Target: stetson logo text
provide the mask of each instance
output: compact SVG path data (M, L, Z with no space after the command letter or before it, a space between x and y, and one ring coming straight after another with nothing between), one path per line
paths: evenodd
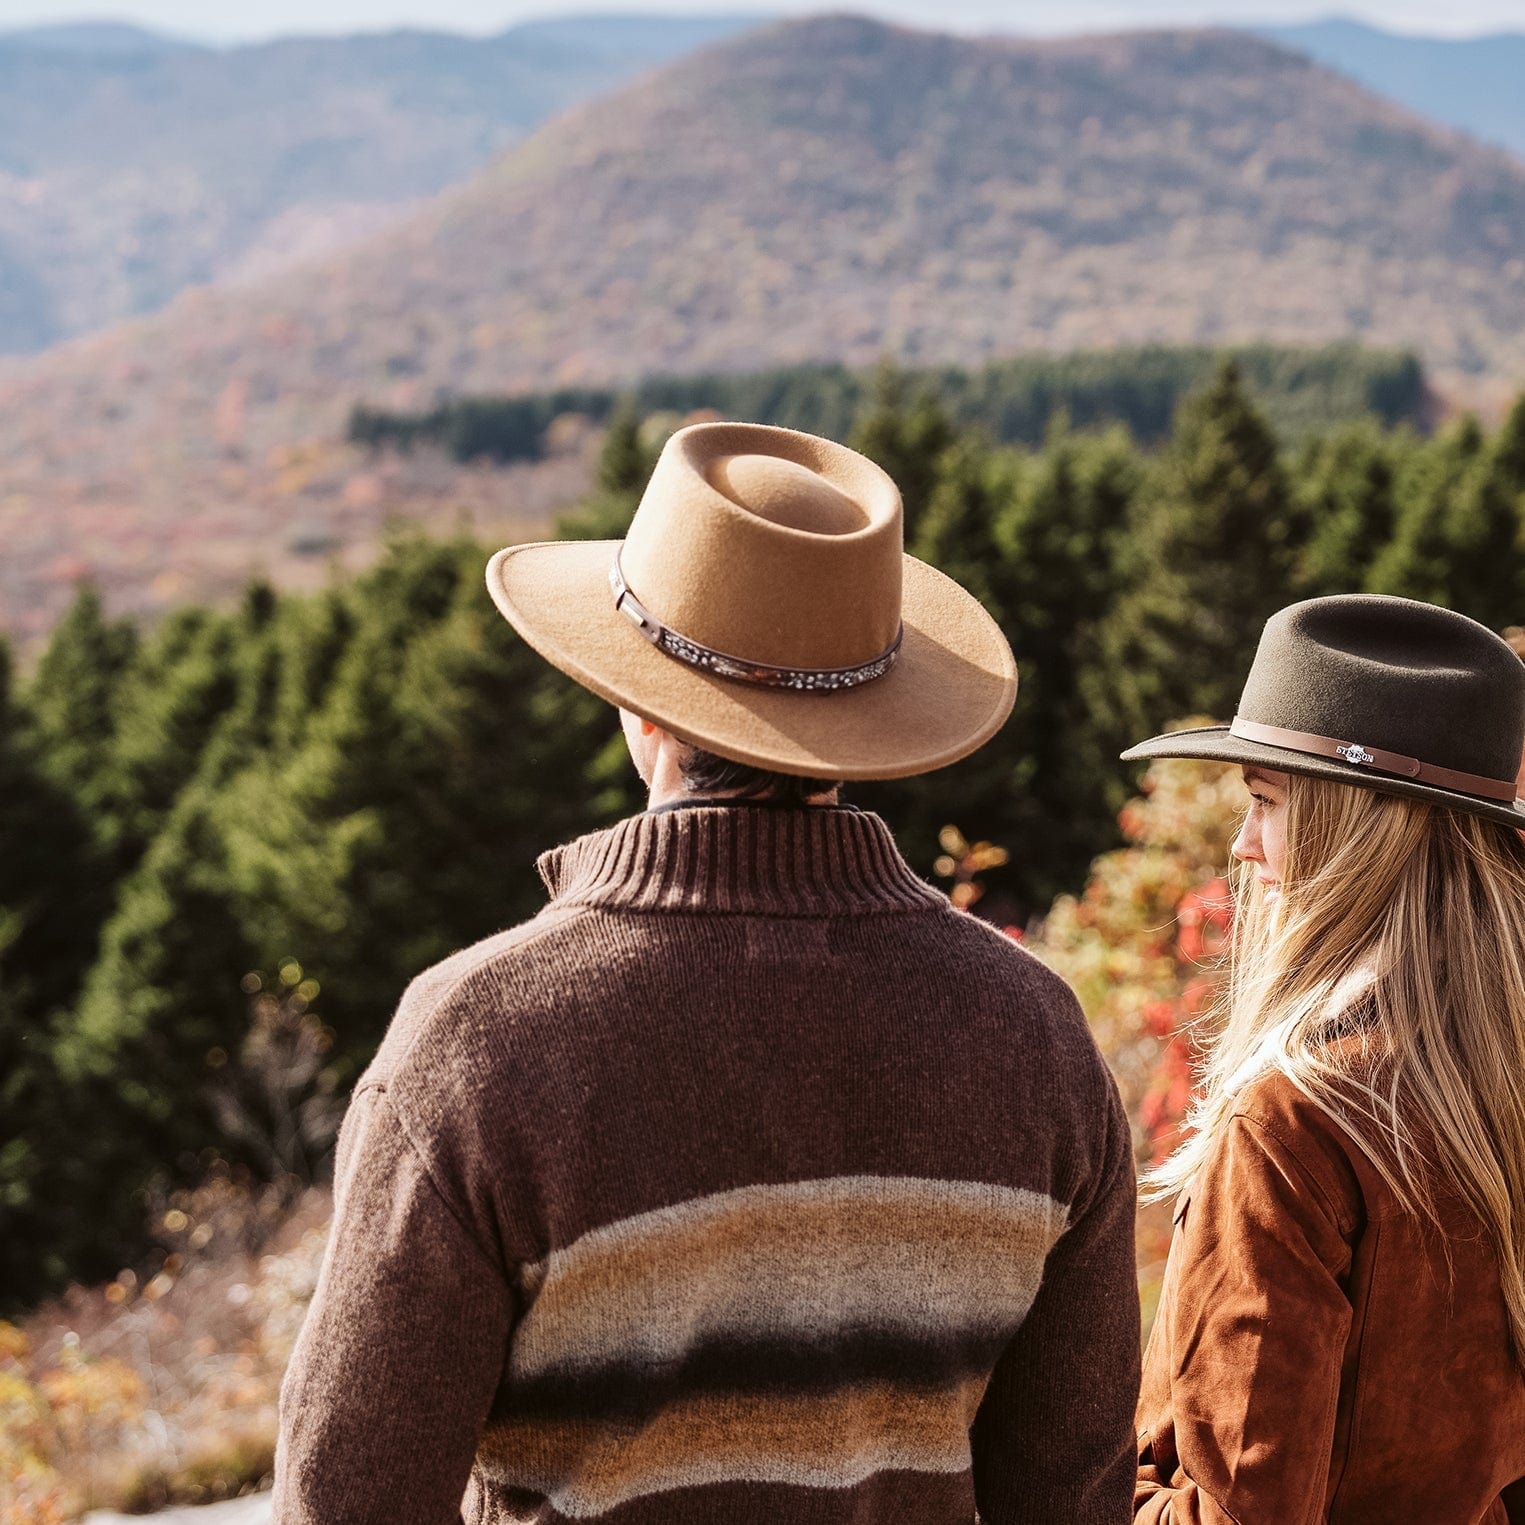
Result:
M1352 743L1347 745L1341 745L1336 748L1339 755L1352 765L1363 765L1375 762L1375 756L1359 744Z

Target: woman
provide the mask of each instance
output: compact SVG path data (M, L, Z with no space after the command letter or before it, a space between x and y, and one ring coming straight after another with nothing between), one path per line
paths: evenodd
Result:
M1506 643L1462 615L1406 600L1344 595L1293 605L1268 622L1233 725L1165 734L1124 755L1219 759L1243 765L1251 803L1235 844L1241 896L1223 1024L1211 1044L1188 1140L1151 1180L1157 1191L1178 1191L1175 1233L1143 1381L1135 1520L1234 1523L1238 1525L1457 1525L1525 1520L1525 843L1514 785L1525 735L1525 669Z

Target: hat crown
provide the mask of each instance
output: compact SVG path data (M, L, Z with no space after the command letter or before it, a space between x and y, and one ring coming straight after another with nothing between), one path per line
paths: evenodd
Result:
M1525 743L1525 666L1504 640L1465 615L1424 603L1376 595L1336 595L1293 604L1268 619L1237 710L1243 720L1337 739L1414 758L1437 767L1499 780L1514 779Z
M831 669L870 663L894 644L901 626L903 527L900 495L888 475L864 457L832 442L781 428L742 424L697 424L676 433L663 449L621 551L623 574L632 593L657 620L689 641L746 661L784 668Z
M719 456L707 465L706 480L741 509L785 527L822 535L850 534L865 527L869 521L866 510L823 477L804 466L778 456L754 454Z

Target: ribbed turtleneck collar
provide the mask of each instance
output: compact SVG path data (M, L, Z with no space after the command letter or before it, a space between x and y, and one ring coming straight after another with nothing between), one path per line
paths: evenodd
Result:
M644 813L545 853L536 864L555 902L650 910L704 910L719 913L815 916L874 910L913 910L948 902L916 875L901 856L885 823L876 815L846 807L789 808L702 803Z

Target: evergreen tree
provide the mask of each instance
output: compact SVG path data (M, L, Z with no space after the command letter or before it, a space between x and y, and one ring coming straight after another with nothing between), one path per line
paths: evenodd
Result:
M136 1255L144 1248L142 1202L153 1181L193 1181L209 1151L224 1145L209 1092L217 1070L237 1048L246 1024L246 1002L239 981L256 964L242 929L215 792L193 787L180 798L143 859L126 880L77 1006L59 1028L56 1049L60 1074L69 1091L69 1113L80 1119L70 1151L55 1167L83 1240L68 1250L70 1261L104 1271L101 1259Z
M61 1121L52 1032L54 1012L72 998L96 936L88 899L98 865L95 838L74 797L44 771L23 713L12 696L9 652L0 644L0 1306L9 1307L42 1289L64 1263L54 1244L62 1219L72 1207L50 1190L47 1167L77 1142Z
M1139 485L1141 464L1131 441L1120 431L1101 437L1074 436L1057 425L1046 450L1034 459L961 441L946 456L915 550L978 594L1001 624L1018 659L1019 687L1016 711L1005 730L973 756L928 778L853 788L853 797L884 812L904 834L906 848L920 868L930 868L941 827L952 823L1009 848L1012 861L989 877L993 906L1016 918L1031 915L1069 884L1113 837L1111 802L1123 771L1115 756L1122 743L1112 731L1103 732L1081 684L1116 585L1115 544Z
M333 587L312 599L286 599L275 637L281 648L279 689L275 699L272 746L284 753L298 746L313 715L321 708L357 624L348 594Z
M1464 501L1475 494L1478 472L1485 467L1484 437L1476 419L1468 415L1441 436L1407 455L1395 485L1396 514L1392 537L1372 563L1368 577L1368 590L1465 608L1466 598L1458 599L1457 557L1459 524L1469 518L1469 534L1484 542L1489 537L1484 517L1464 511Z
M48 773L88 810L110 811L112 761L123 689L136 659L138 643L136 631L128 620L107 621L96 586L84 582L64 618L54 630L25 695L31 728Z
M1224 364L1207 390L1184 404L1172 440L1154 465L1118 554L1125 590L1103 634L1092 694L1120 735L1142 735L1171 719L1197 714L1230 715L1266 617L1291 599L1297 544L1287 482L1272 435L1246 396L1235 366Z
M929 506L940 475L941 457L955 442L956 433L936 395L925 388L913 395L906 378L894 365L885 362L876 373L871 402L855 426L848 443L880 465L898 485L904 506L906 543L914 543L918 538L922 516Z
M482 549L465 541L441 545L402 542L357 588L355 627L322 705L293 751L245 770L224 793L223 825L246 931L263 967L296 958L323 985L325 1013L349 1056L364 1061L411 976L462 943L451 917L461 914L462 896L443 901L429 883L439 864L470 842L476 865L501 848L482 825L492 817L490 798L462 793L414 711L455 706L463 680L450 663L490 663L502 622L481 587ZM507 726L494 740L509 756L524 743L525 681L532 668L521 656L518 674L500 698ZM492 918L489 882L476 880L476 914ZM481 613L468 638L458 612L463 598ZM550 791L536 792L532 809L555 818ZM445 830L441 813L465 811L466 822ZM429 653L453 653L430 671Z
M202 610L185 610L171 616L135 666L122 698L114 787L122 802L123 863L129 866L141 857L185 786L193 779L219 720L231 707L239 691L236 661L238 627L234 620Z
M562 517L557 522L557 538L587 540L624 538L667 435L654 442L633 400L626 397L615 411L600 453L597 492L573 514Z
M1099 665L1103 634L1121 584L1120 538L1142 486L1144 465L1128 437L1120 430L1095 438L1055 431L1000 528L1005 563L1012 568L1006 620L1022 683L1011 745L1021 753L1024 769L1016 808L1026 904L1038 910L1082 877L1091 859L1114 841L1114 812L1124 796L1127 771L1117 754L1133 737L1120 734L1104 709L1094 706L1085 680Z
M1458 493L1455 510L1447 522L1450 574L1447 603L1497 630L1519 622L1525 613L1525 573L1520 562L1525 546L1525 397L1521 398L1483 451Z
M977 433L960 436L938 459L935 477L930 479L927 506L909 550L959 582L999 620L1003 617L1004 572L1009 568L1004 546L998 542L998 522L1005 506L1016 496L1024 462L1020 454L1010 451L993 452Z
M212 792L274 743L278 728L283 668L288 646L277 637L282 606L270 584L257 579L249 584L232 626L232 700L227 710L214 721L212 732L197 763L193 783Z
M1395 515L1395 482L1400 458L1412 445L1411 436L1386 434L1369 420L1339 429L1310 443L1301 454L1294 476L1295 515L1305 527L1297 554L1293 582L1297 596L1308 597L1362 590L1372 561L1392 537Z

